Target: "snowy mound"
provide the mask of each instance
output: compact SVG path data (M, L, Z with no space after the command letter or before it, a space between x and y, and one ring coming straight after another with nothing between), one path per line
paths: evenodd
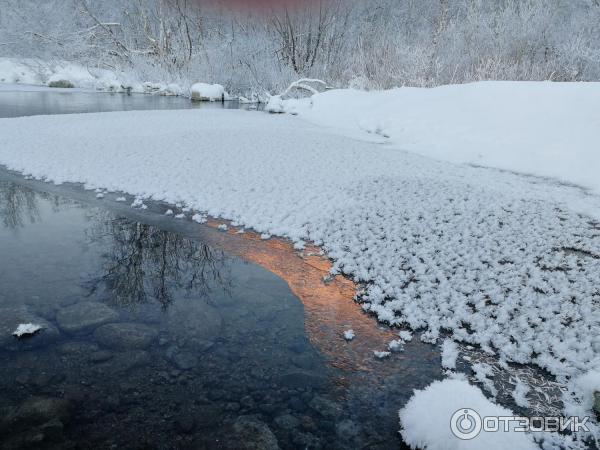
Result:
M309 121L330 127L344 134L390 141L398 147L431 157L454 162L488 166L524 173L555 178L594 189L600 194L600 154L598 147L600 136L600 83L502 82L483 82L470 84L443 86L431 89L409 88L369 92L350 90L337 90L315 95L300 108L297 100L291 100L280 108L299 114Z
M459 439L451 430L451 419L456 412L468 408L476 412L480 417L515 416L513 412L489 401L479 389L462 380L448 380L436 381L423 390L416 392L399 414L402 429L401 433L405 442L414 449L440 450L534 450L539 448L534 442L530 434L522 432L509 431L487 432L483 430L472 439ZM461 420L461 416L456 419ZM513 423L513 427L518 424Z
M215 101L220 100L224 97L227 97L224 87L222 85L216 84L197 83L192 85L190 91L192 100L201 101Z

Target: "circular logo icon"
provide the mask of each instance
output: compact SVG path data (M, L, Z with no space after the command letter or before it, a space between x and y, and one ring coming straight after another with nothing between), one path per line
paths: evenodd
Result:
M464 408L456 411L452 416L450 425L452 433L461 440L469 440L478 436L482 428L482 420L478 413L472 409L468 408Z

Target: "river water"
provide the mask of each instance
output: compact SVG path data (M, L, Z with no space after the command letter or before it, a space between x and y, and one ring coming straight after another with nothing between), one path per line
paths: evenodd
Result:
M416 390L441 377L439 354L436 348L413 340L403 352L381 361L373 357L372 350L381 350L395 332L378 326L351 301L352 289L345 280L323 281L321 264L297 257L282 241L267 242L163 215L172 206L150 203L145 211L116 200L125 193L109 193L103 200L75 185L53 186L24 178L0 169L0 439L2 448L246 449L390 449L403 447L398 432L397 411ZM0 117L139 109L182 109L194 106L184 98L39 90L13 92L0 89ZM10 335L19 323L38 323L44 328L32 338L20 340ZM341 332L349 326L359 331L354 342L346 343ZM232 102L198 107L237 107Z

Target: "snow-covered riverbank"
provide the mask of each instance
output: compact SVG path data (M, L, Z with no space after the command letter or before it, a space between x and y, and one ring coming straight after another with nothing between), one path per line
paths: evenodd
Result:
M50 116L0 120L0 165L53 182L80 181L92 188L102 188L187 205L198 213L224 218L264 233L290 237L300 247L308 240L321 245L334 262L334 270L341 271L366 286L362 307L387 323L405 327L426 329L422 339L433 343L447 331L459 340L479 345L506 361L533 362L551 371L561 382L600 369L599 309L600 247L597 222L581 213L600 218L600 198L572 186L511 173L444 162L399 150L396 145L384 145L357 139L359 130L349 138L291 116L272 116L241 111L159 111ZM314 116L301 111L304 116L318 123L319 100L332 93L314 97Z
M313 96L311 99L282 101L281 108L342 134L392 143L399 148L446 161L479 165L558 179L593 189L600 194L600 153L598 147L600 135L600 83L502 82L483 82L460 85L450 85L431 89L409 88L370 92L351 90L335 90Z

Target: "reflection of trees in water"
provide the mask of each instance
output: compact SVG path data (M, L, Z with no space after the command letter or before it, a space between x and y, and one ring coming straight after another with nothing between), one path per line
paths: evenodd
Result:
M37 197L37 193L31 190L9 182L0 182L0 215L5 226L10 229L15 229L24 226L26 218L32 223L40 219Z
M41 192L38 192L26 187L10 182L4 181L0 181L0 213L4 226L10 229L16 229L24 226L26 222L34 223L40 220L39 199L50 202L54 211L58 211L60 206L63 202L57 196Z
M104 255L105 259L104 275L95 281L92 287L92 293L101 287L109 291L113 301L121 305L146 303L149 295L155 297L165 309L172 303L174 292L181 289L200 296L206 296L216 284L226 291L230 282L226 272L226 255L202 243L186 239L177 234L165 231L149 225L113 217L101 213L89 237L106 248Z

